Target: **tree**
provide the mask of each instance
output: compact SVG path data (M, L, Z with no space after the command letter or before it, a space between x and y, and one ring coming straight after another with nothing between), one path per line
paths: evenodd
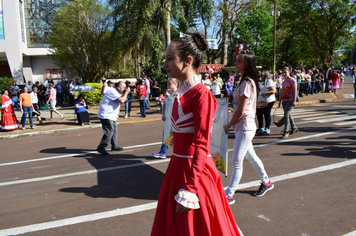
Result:
M256 64L270 69L273 65L273 18L269 14L270 9L265 1L261 3L259 4L253 4L252 8L247 11L241 18L242 18L240 22L236 27L236 33L234 41L236 44L242 42L249 45L248 49L254 52L256 56Z
M49 38L51 57L56 63L63 68L67 68L73 73L82 78L83 82L98 82L105 72L110 66L117 56L118 52L116 42L112 36L111 31L113 26L113 22L111 16L111 12L108 8L103 6L95 0L76 0L63 6L55 16L52 32Z
M239 23L244 13L253 6L254 3L258 1L254 0L249 1L241 0L231 0L233 1L225 0L220 0L218 9L222 12L223 15L221 21L220 19L221 25L222 51L222 64L233 64L235 60L234 55L235 47L236 45L234 41L236 27ZM243 43L242 41L238 43Z
M283 40L288 50L284 56L291 56L302 59L301 61L306 60L311 67L317 60L326 72L329 66L329 61L326 59L331 59L338 48L341 44L344 37L350 33L350 29L356 24L355 17L356 4L354 0L305 0L280 0L281 17L282 21L281 24L285 37Z

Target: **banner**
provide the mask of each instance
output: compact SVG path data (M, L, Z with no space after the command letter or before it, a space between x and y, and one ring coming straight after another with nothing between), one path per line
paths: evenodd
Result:
M227 176L228 147L227 139L228 135L224 131L223 126L228 123L228 98L223 98L218 101L218 106L215 115L213 123L211 138L210 151L214 162L218 170L219 170ZM169 97L165 99L166 106L165 115L166 117L163 134L164 144L168 146L173 146L173 136L171 126L171 116L174 99L173 97Z
M174 101L175 97L166 97L165 100L165 116L166 118L164 123L163 136L164 144L168 146L173 146L173 137L171 125L171 115Z
M218 40L216 39L207 39L207 41L209 45L209 49L216 49L214 50L218 49Z
M60 79L72 76L68 69L46 69L45 72L45 78L48 79Z
M228 98L220 98L222 99L217 99L218 105L215 115L212 129L211 140L210 151L214 162L218 170L219 170L227 176L228 146L227 140L228 136L224 131L224 127L228 122Z

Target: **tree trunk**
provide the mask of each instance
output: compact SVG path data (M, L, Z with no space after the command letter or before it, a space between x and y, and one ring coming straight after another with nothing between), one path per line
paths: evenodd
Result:
M223 33L222 42L223 46L222 49L221 64L227 65L228 40L228 33L225 26L223 28ZM224 0L223 5L223 21L227 22L228 20L228 11L227 13L228 0Z
M166 40L165 44L166 43L165 47L167 48L171 41L171 37L170 20L171 5L171 1L167 1L166 6L166 8L168 12L167 19L166 28L165 32L166 32L165 38Z

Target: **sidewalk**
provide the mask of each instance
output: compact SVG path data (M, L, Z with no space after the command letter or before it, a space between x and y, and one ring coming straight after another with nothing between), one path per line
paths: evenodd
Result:
M6 132L0 132L0 139L8 139L27 136L31 136L50 133L68 131L84 129L97 128L101 127L100 121L97 117L98 107L92 107L88 109L92 125L79 126L77 122L73 107L57 107L58 111L65 117L65 120L61 121L58 115L54 113L52 121L44 121L45 124L39 125L35 117L33 120L35 129L30 129L30 125L26 125L26 130L22 130L20 129L12 131ZM127 119L123 119L124 115L124 106L122 104L119 118L117 121L119 125L135 123L142 122L146 122L157 121L161 120L161 115L158 111L158 108L152 105L150 110L146 110L147 116L146 118L142 118L140 115L139 109L135 108L131 111L131 116ZM298 106L306 105L329 102L335 101L338 97L331 93L323 93L301 97L299 103L298 101ZM41 110L41 117L49 119L50 115L49 109L45 110ZM20 121L22 114L19 110L15 112ZM340 90L341 92L344 90Z

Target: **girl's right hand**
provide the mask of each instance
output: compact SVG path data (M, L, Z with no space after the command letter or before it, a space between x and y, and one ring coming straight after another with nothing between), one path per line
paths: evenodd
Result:
M165 121L166 119L166 117L164 116L162 116L162 120Z

